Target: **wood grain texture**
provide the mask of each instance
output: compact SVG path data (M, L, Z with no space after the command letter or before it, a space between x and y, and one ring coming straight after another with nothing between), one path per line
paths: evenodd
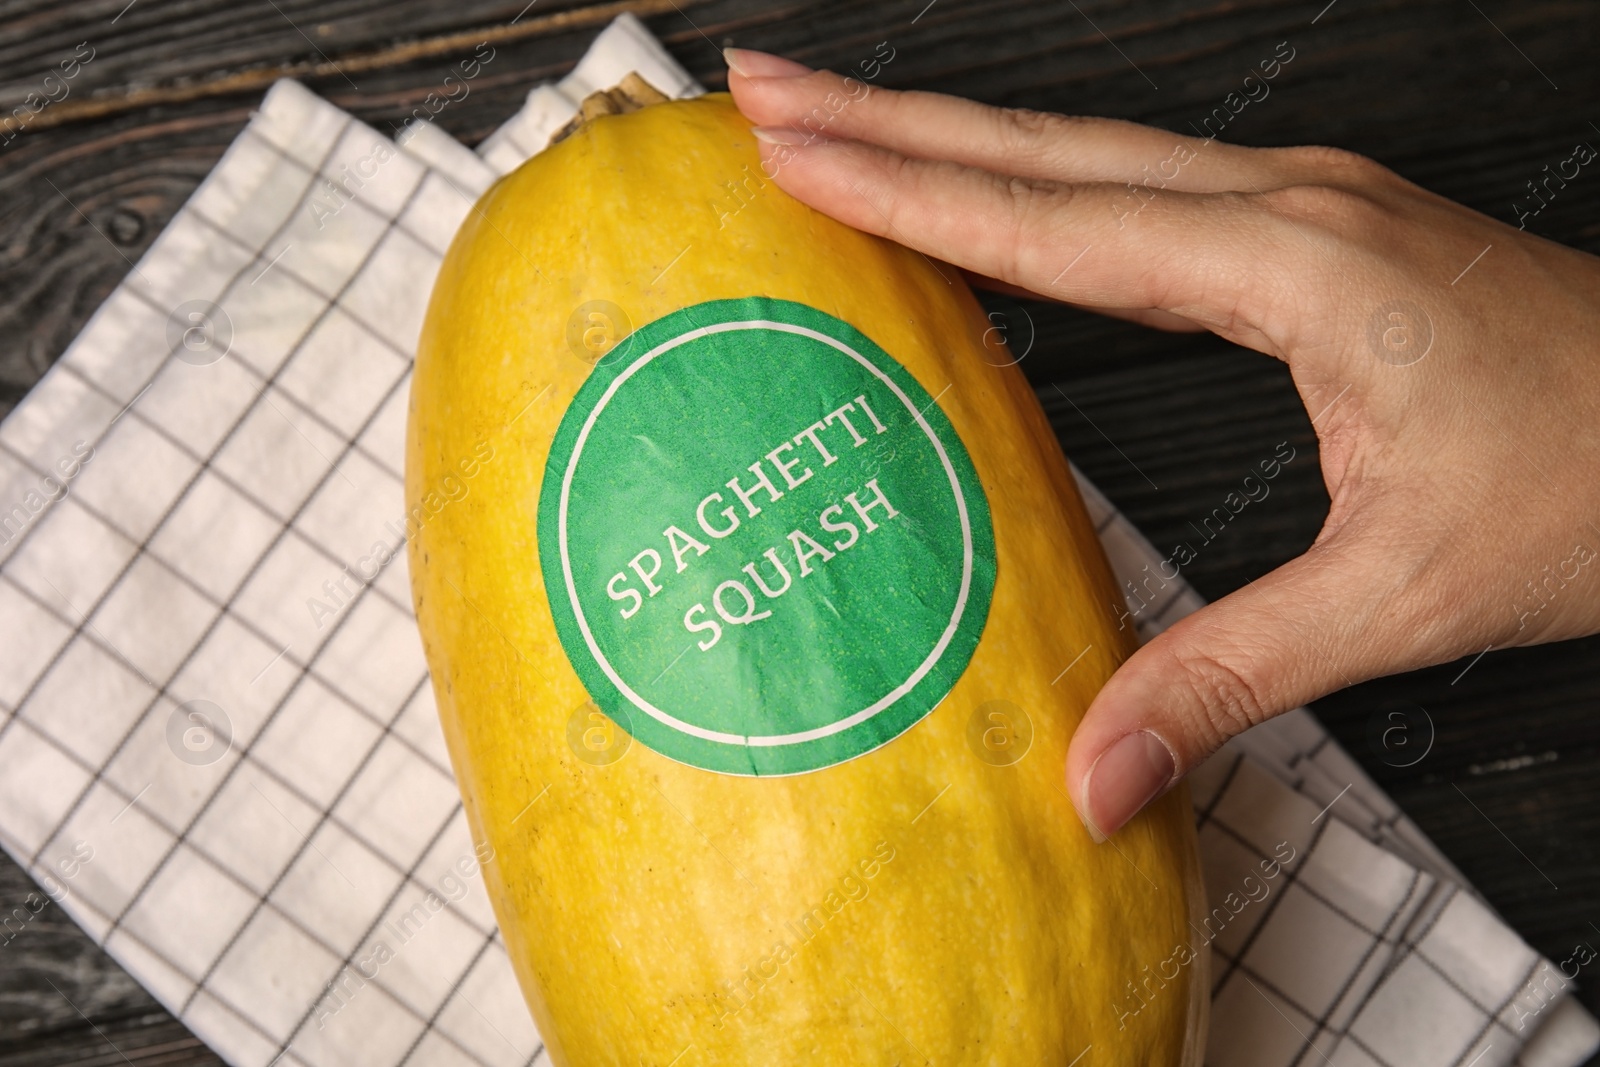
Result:
M1600 9L1578 0L1336 0L1234 0L1036 3L1019 0L899 0L878 4L644 0L621 4L343 0L103 0L0 2L0 113L9 113L84 41L96 50L67 95L0 147L0 415L19 402L219 158L274 77L288 74L383 130L402 120L481 39L494 42L496 57L438 123L473 144L514 112L531 86L565 72L616 10L634 9L703 84L724 84L719 48L736 42L842 70L887 41L896 51L880 82L956 93L993 103L1124 117L1188 133L1282 40L1296 51L1266 99L1247 105L1223 136L1245 144L1330 143L1369 154L1422 185L1507 221L1526 181L1584 140L1600 144ZM1600 639L1513 651L1365 684L1320 702L1317 710L1343 742L1533 945L1558 960L1600 934ZM1040 392L1066 450L1158 546L1175 543L1282 440L1299 450L1266 499L1244 511L1185 571L1203 595L1219 598L1305 549L1327 509L1310 424L1282 365L1211 338L1161 334L1064 308L992 298L990 305L1034 339L1023 367ZM51 905L0 950L0 1067L75 1063L206 1064L218 1062ZM1400 701L1426 707L1437 731L1429 757L1404 772L1385 767L1367 746L1368 721ZM1531 223L1537 233L1592 252L1600 251L1600 172L1586 173ZM20 870L0 862L0 908L10 910L33 890ZM1592 980L1578 995L1600 1011Z

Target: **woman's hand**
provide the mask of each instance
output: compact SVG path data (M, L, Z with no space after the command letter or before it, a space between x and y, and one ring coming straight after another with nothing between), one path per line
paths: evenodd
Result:
M1600 260L1508 227L1419 188L1365 158L1328 148L1248 149L1123 122L999 109L937 94L887 91L760 53L730 49L730 90L762 140L767 174L792 195L835 218L1013 287L1165 328L1203 329L1286 362L1319 437L1322 472L1333 503L1321 533L1307 553L1178 623L1133 655L1097 696L1071 743L1066 782L1087 825L1109 835L1232 736L1272 716L1355 682L1496 648L1575 637L1600 631Z

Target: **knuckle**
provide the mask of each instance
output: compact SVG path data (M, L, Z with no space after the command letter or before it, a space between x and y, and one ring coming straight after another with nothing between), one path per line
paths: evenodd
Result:
M1061 116L1051 113L1028 108L1003 108L998 110L997 117L1005 131L1015 135L1035 136L1045 133L1052 132L1058 128Z
M920 161L893 153L883 156L876 179L869 185L875 187L869 201L874 207L874 212L890 231L904 222L907 202L926 190L928 182L927 166ZM893 195L895 190L908 190L914 193L912 197Z
M1319 182L1286 186L1255 195L1276 216L1296 225L1306 225L1358 240L1381 237L1390 227L1393 221L1390 212L1374 199L1347 187Z
M881 157L882 176L885 181L896 184L910 181L917 182L921 181L923 168L919 163L908 156L897 153L884 153Z
M1308 174L1345 183L1374 183L1392 176L1392 172L1368 157L1341 148L1319 145L1282 148L1283 157L1295 172Z
M1026 272L1025 259L1042 245L1048 245L1059 229L1054 220L1073 198L1072 187L1020 177L1006 177L997 180L1003 183L1002 190L1009 208L1009 224L1012 230L1011 239L1007 244L1011 251L1007 267L1007 280L1016 281Z
M1055 113L1023 108L1001 108L995 112L996 131L1003 159L1018 156L1036 157L1047 151L1046 145L1056 137L1069 131L1078 122L1073 118Z
M1013 176L1004 177L1006 192L1019 219L1033 220L1049 200L1054 187L1030 178Z
M1211 748L1217 747L1230 738L1263 721L1272 713L1264 694L1246 671L1227 662L1225 658L1208 654L1189 655L1178 653L1172 656L1178 686L1191 696L1189 714L1194 718L1190 724Z
M1306 221L1323 223L1340 220L1359 211L1359 197L1340 187L1318 183L1290 185L1258 194L1270 208L1297 221Z

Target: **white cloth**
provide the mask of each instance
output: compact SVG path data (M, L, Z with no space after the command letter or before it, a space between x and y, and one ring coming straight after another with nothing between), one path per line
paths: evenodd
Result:
M239 1065L531 1064L544 1058L493 922L444 750L411 611L401 550L403 424L413 348L440 256L476 197L567 120L582 96L635 70L674 96L701 91L638 22L626 14L606 29L571 76L533 91L525 108L473 153L430 125L411 128L398 146L293 82L278 82L225 157L0 432L0 688L0 841L108 951L228 1062ZM1341 1064L1572 1067L1600 1042L1594 1021L1556 987L1538 959L1304 710L1251 733L1195 778L1202 847L1213 902L1244 901L1217 920L1212 1067ZM1117 572L1132 580L1159 557L1086 481L1084 487ZM1201 603L1177 580L1138 615L1147 633ZM1245 881L1280 846L1297 856L1272 880Z

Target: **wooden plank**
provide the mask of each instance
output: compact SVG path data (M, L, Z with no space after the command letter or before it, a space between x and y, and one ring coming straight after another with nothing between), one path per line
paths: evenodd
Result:
M68 1062L81 1065L123 1063L123 1055L139 1067L153 1067L157 1064L209 1065L221 1062L85 935L20 869L8 861L0 864L0 912L10 920L0 934L0 1062L9 1067L35 1067Z

